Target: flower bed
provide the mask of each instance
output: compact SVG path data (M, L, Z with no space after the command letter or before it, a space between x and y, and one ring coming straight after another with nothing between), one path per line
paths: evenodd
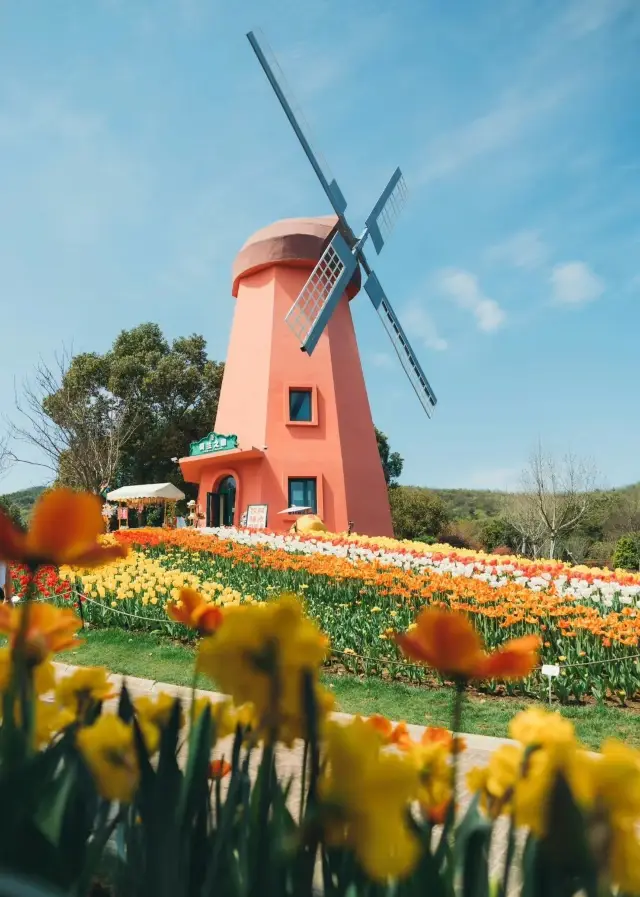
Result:
M308 577L299 584L303 595L324 581L338 598L360 581L359 598L343 604L382 613L382 606L368 607L369 589L378 589L388 608L415 607L424 594L398 594L390 583L418 574L373 567L334 559L333 576L309 573L309 558L263 549L241 554L232 542L212 542L208 551L158 544L127 559L127 547L101 538L100 501L62 488L46 494L35 507L30 531L24 534L0 510L0 558L24 564L26 583L17 605L0 604L0 631L9 643L0 650L0 786L3 826L0 850L5 892L15 895L60 893L88 897L109 841L118 846L110 884L115 897L201 897L205 894L250 897L272 894L310 897L320 874L324 895L505 895L515 885L522 894L640 895L640 754L609 738L595 757L580 745L568 720L533 708L514 718L509 731L517 743L500 746L487 766L471 769L466 784L474 796L466 812L458 806L465 692L472 681L522 681L536 669L541 639L537 634L504 640L492 651L467 616L435 605L455 603L451 587L433 594L406 632L392 638L406 656L452 682L451 730L428 729L417 743L405 727L378 716L342 722L328 718L335 700L319 679L331 643L295 595L266 602L224 584L225 573L253 574L258 584L279 569L273 557L281 553L281 576ZM83 668L57 681L52 656L76 645L81 621L70 608L43 602L39 590L50 590L58 602L70 601L63 584L43 570L67 565L66 580L83 568L79 585L96 592L89 605L103 609L139 599L141 609L163 606L171 620L194 630L200 638L191 693L187 703L166 693L132 699L125 683L114 689L105 668ZM508 819L505 861L500 870L490 867L495 821ZM229 698L214 701L195 692L195 672L209 676ZM172 567L174 561L208 563L209 596L191 588L203 571ZM276 764L277 751L298 744L294 775ZM514 881L517 833L525 836L520 885ZM375 578L381 571L391 579L384 588ZM103 567L104 579L86 571ZM476 601L473 588L461 604Z
M606 601L580 601L567 591L559 592L554 578L526 586L516 574L508 578L503 570L501 582L426 566L400 567L385 559L331 554L324 550L311 551L312 540L286 541L286 547L273 548L261 541L242 542L189 532L135 529L117 538L138 547L126 559L99 570L76 574L63 568L63 576L75 582L87 599L83 609L87 619L95 624L164 630L173 636L186 633L163 612L167 602L176 599L181 586L197 588L212 602L219 605L261 602L285 590L304 596L309 613L329 635L334 655L350 670L423 682L424 670L402 661L390 633L409 629L422 606L439 603L471 615L488 646L496 648L508 637L535 634L543 637L542 662L561 664L562 674L552 685L560 700L612 697L625 701L637 698L640 688L639 644L640 613L619 590ZM526 683L527 691L539 691L544 684L538 675ZM294 553L293 546L304 543L308 551Z

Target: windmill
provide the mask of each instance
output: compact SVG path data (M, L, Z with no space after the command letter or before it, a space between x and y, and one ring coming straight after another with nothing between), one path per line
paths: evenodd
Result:
M359 265L367 275L363 286L379 316L413 388L429 418L438 401L388 299L364 252L365 245L370 237L376 253L380 253L407 199L407 190L400 168L396 169L367 218L362 233L357 237L345 217L347 203L337 183L312 147L300 124L301 114L294 112L295 102L277 62L263 39L261 44L253 31L247 37L338 218L338 225L335 233L286 316L286 323L300 343L301 349L310 356Z

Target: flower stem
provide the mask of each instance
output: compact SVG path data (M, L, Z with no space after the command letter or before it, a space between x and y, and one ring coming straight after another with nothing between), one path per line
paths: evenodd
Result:
M451 824L455 823L456 802L459 773L459 755L457 738L461 731L463 710L466 686L466 682L458 682L455 687L452 709L452 724L451 728L453 737L452 748L453 752L452 757L452 796L450 814L451 812Z

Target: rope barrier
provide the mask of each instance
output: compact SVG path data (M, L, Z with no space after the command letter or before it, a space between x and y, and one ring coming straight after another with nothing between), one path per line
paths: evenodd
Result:
M348 651L331 648L331 654L348 657L370 663L392 665L420 669L424 669L423 664L397 659L383 659ZM147 617L143 615L136 614L113 607L81 593L79 599L96 605L105 610L127 617L161 625L165 625L170 621L166 618ZM568 664L562 664L560 669L570 669L603 664L620 663L640 658L640 652L626 657L613 658ZM533 669L537 671L542 670L542 664Z

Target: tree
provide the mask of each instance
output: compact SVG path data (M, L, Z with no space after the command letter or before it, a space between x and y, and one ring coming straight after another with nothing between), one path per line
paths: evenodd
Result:
M613 556L612 563L615 569L619 569L636 570L640 569L640 537L635 534L623 536L618 540Z
M51 428L70 418L90 434L100 433L101 426L116 445L117 452L109 454L109 466L92 479L97 486L115 488L127 484L171 481L193 496L195 487L184 483L180 469L171 458L188 455L190 442L202 437L213 428L224 366L207 358L205 338L196 334L167 341L157 324L146 323L120 333L107 353L82 353L73 357L53 384L46 380L46 389L35 409L29 401L31 442L44 441L45 452L51 441ZM56 477L67 482L77 477L83 463L76 453L60 452L56 443L53 454ZM97 445L104 453L107 447L103 438ZM99 465L92 463L95 474Z
M58 483L98 494L110 483L117 470L123 450L135 431L136 421L125 401L111 394L96 382L89 388L77 382L72 373L73 362L64 351L56 360L55 367L51 367L41 360L36 367L33 380L24 383L21 395L16 398L16 407L22 423L13 425L13 435L19 441L34 446L43 458L42 462L24 461L48 470Z
M390 490L389 494L395 538L425 541L429 542L436 541L448 522L448 515L444 504L440 498L432 492L424 488L399 486Z
M539 444L522 476L523 491L520 495L512 497L508 505L507 517L525 541L534 546L535 554L541 543L548 548L548 556L552 559L556 557L561 543L574 534L594 502L596 475L594 466L568 453L560 462L544 451Z
M545 528L537 509L530 496L526 494L515 494L505 497L503 511L504 518L517 534L517 540L516 551L525 556L538 557L545 534Z
M22 529L24 522L20 509L11 499L6 496L0 496L0 509L17 525Z
M487 519L481 524L480 535L483 549L488 552L492 552L497 546L506 546L515 551L520 550L520 542L517 531L510 521L501 516Z
M9 447L9 438L6 434L0 437L0 479L5 475L15 459Z
M376 427L375 429L377 443L386 483L389 487L394 488L397 484L397 480L401 475L404 463L403 459L398 452L391 452L388 437Z

